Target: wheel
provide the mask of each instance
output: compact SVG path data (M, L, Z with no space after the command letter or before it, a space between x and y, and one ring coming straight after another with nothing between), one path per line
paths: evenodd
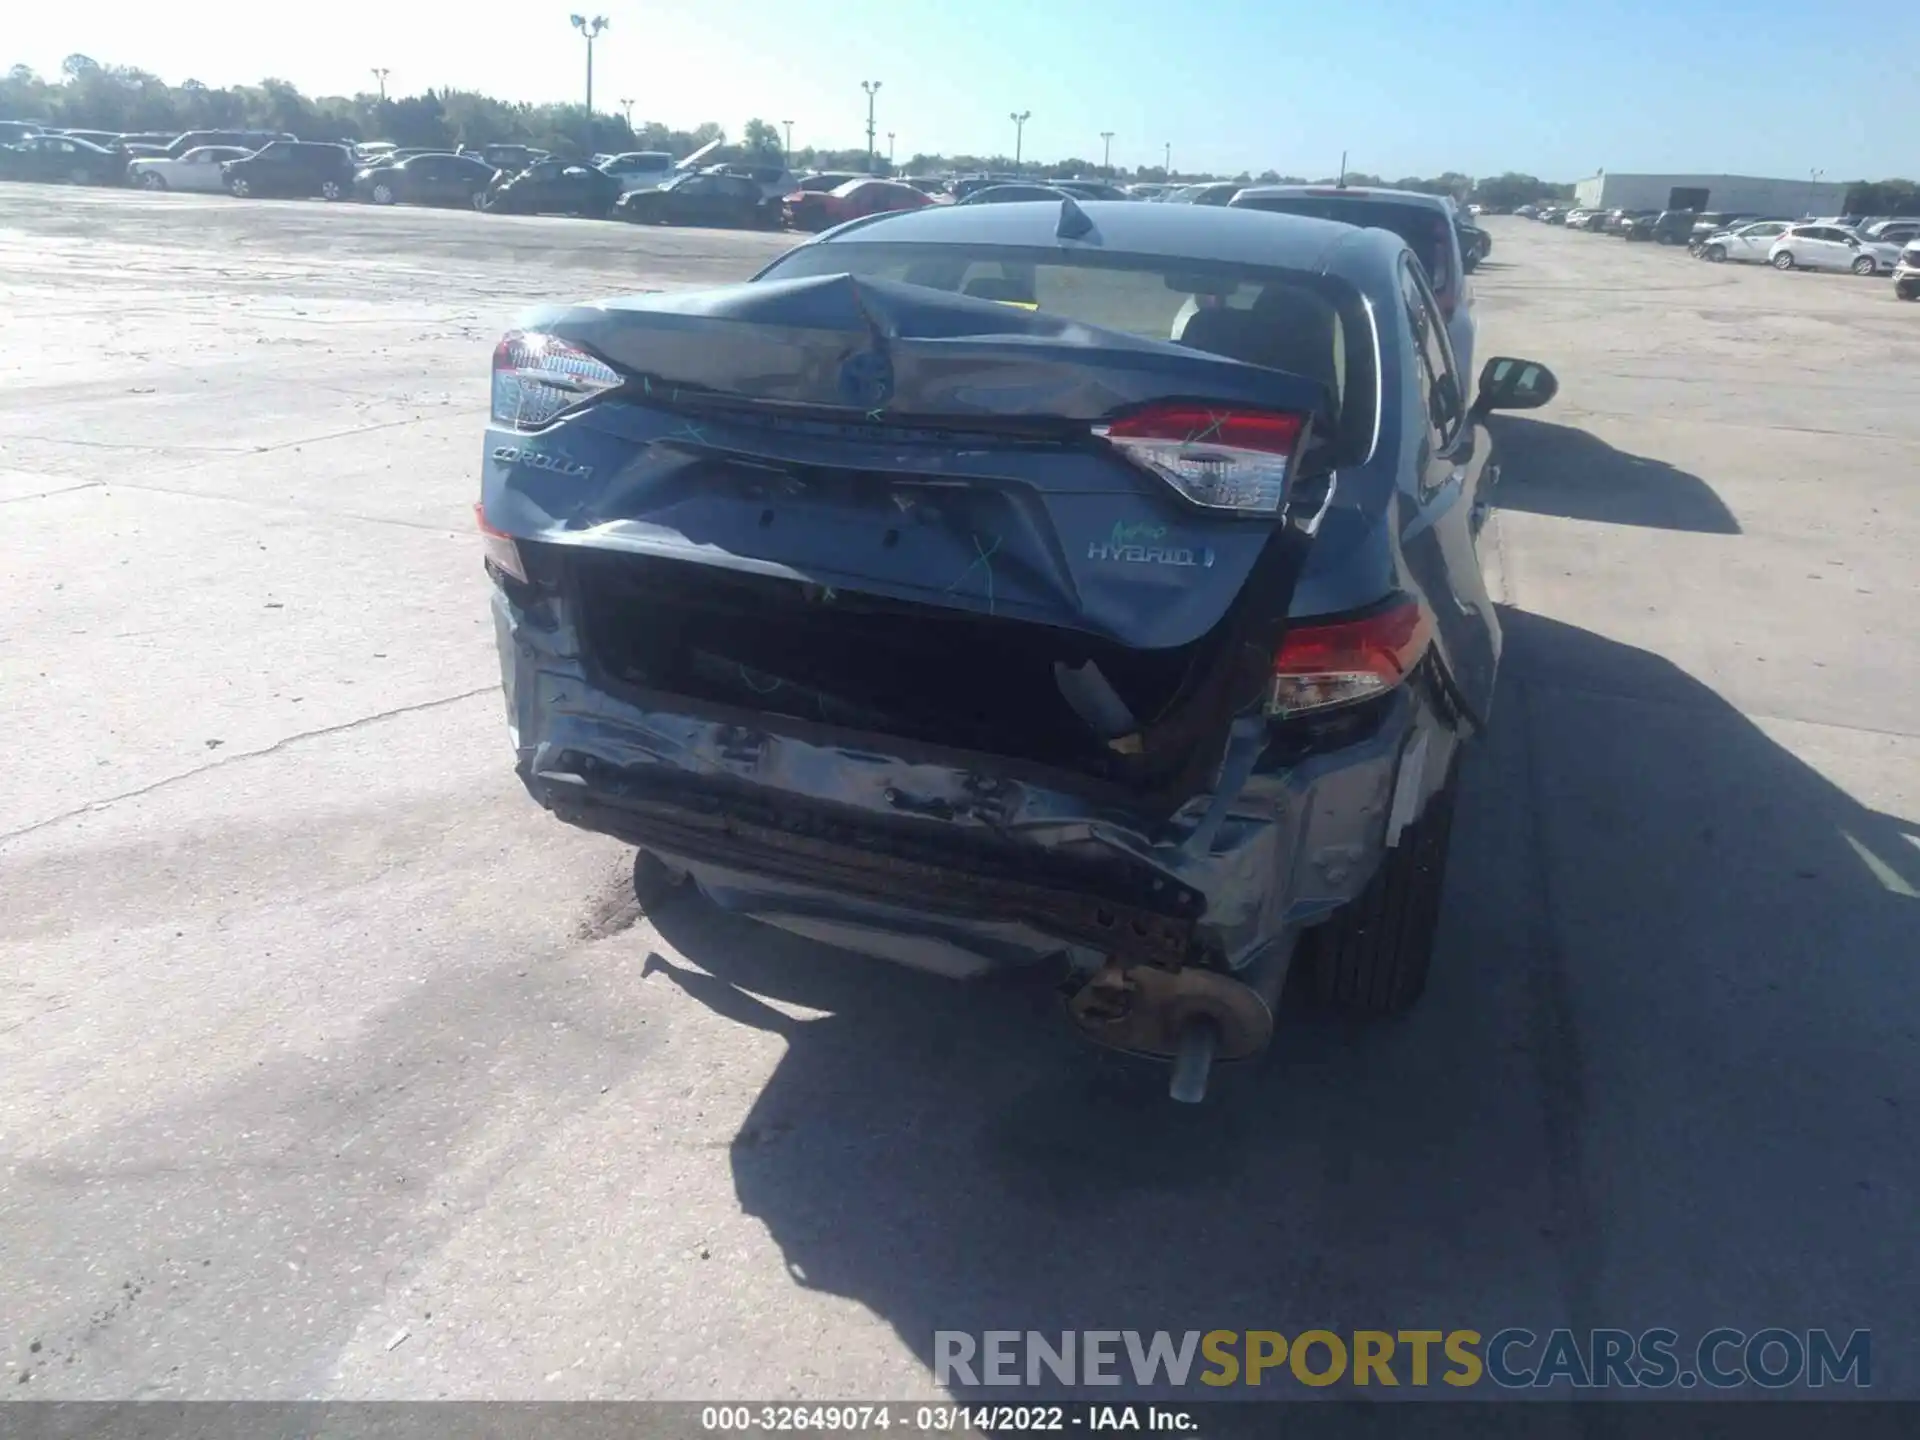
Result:
M1897 298L1904 301L1912 301L1920 298L1920 278L1906 278L1895 282L1895 293Z
M92 183L93 177L90 171L84 167L74 167L67 175L68 182L77 185Z
M1403 831L1398 845L1387 851L1378 871L1363 892L1326 922L1307 933L1303 942L1318 997L1324 1003L1360 1014L1385 1015L1409 1009L1424 991L1439 914L1458 778L1456 771L1430 800L1424 813Z
M375 184L370 195L375 203L381 205L390 205L394 203L395 197L392 187L385 182Z
M227 179L227 188L230 194L237 198L247 198L251 195L250 184L246 179L236 177Z
M488 193L484 190L476 190L471 197L471 203L473 210L485 212L489 207L489 200Z
M1783 251L1772 257L1770 264L1775 268L1782 271L1789 271L1795 268L1795 260L1790 251Z
M1709 262L1716 263L1724 262L1727 258L1727 251L1723 245L1714 244L1707 246L1703 252L1704 256Z
M320 186L320 196L325 200L331 202L340 200L345 192L345 188L336 180L324 180Z
M164 192L169 188L167 182L163 176L156 172L147 171L140 174L138 184L145 190L156 192Z
M1856 258L1852 263L1851 270L1855 275L1866 276L1873 276L1877 270L1877 264L1872 256L1863 255Z
M685 890L688 877L682 872L673 871L655 855L645 850L636 850L633 874L633 888L636 901L643 913L653 914Z

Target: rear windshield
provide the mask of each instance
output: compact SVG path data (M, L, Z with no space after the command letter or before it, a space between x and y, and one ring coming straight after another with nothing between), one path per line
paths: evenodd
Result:
M1438 208L1382 200L1335 196L1306 195L1298 196L1250 196L1240 201L1237 207L1330 220L1356 226L1386 229L1403 239L1424 268L1435 291L1444 292L1454 285L1450 259L1452 252L1447 219Z
M1156 256L1046 250L839 241L803 246L777 261L757 278L778 281L833 273L919 285L1054 315L1148 339L1166 341L1317 380L1328 389L1339 424L1341 453L1357 459L1371 449L1374 415L1374 345L1370 317L1360 294L1344 281L1295 271Z

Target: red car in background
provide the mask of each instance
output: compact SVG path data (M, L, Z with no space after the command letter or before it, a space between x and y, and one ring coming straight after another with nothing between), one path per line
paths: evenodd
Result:
M819 232L849 220L883 212L915 209L934 203L929 196L905 184L879 179L855 179L826 192L797 189L784 198L782 215L783 223L790 228Z

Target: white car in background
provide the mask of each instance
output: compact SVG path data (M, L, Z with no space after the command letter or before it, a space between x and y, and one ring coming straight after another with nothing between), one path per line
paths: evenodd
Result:
M1702 258L1713 262L1732 261L1747 263L1767 263L1773 243L1792 226L1792 222L1781 220L1761 220L1738 225L1709 236L1701 249Z
M1906 244L1894 273L1895 292L1898 299L1908 301L1920 299L1920 238Z
M1899 261L1900 245L1866 240L1853 231L1837 225L1797 224L1788 227L1773 243L1768 252L1769 264L1782 271L1799 268L1841 270L1865 276L1892 271Z
M221 168L225 162L244 158L255 152L241 147L229 146L204 146L189 150L177 158L146 158L133 160L128 167L128 183L152 191L178 190L183 191L217 193L225 191Z

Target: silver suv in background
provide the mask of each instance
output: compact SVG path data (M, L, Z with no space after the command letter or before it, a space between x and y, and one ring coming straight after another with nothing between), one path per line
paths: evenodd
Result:
M1920 298L1920 237L1908 242L1901 254L1893 273L1895 293L1898 299L1911 301Z

